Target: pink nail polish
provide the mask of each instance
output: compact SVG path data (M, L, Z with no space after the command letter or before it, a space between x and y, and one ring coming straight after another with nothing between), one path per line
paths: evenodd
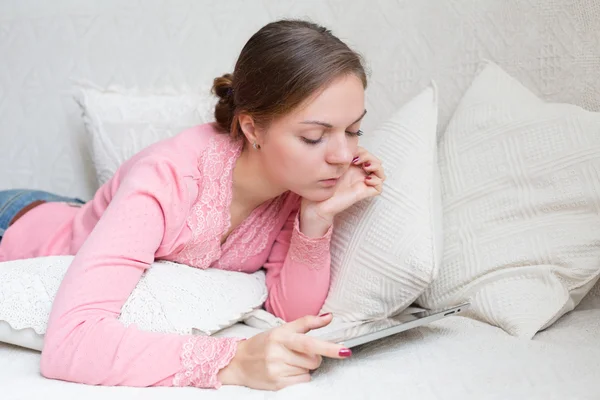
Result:
M350 349L344 348L339 351L339 356L342 357L350 357L352 355L352 351Z
M330 315L331 314L329 311L328 313L324 313L318 316L321 317L325 317Z
M370 180L372 178L371 175L369 175L365 177L367 178L365 179Z
M364 164L364 167L369 167L371 165L370 162L368 162Z
M353 164L357 162L359 159L358 155L357 157L354 157L352 161Z

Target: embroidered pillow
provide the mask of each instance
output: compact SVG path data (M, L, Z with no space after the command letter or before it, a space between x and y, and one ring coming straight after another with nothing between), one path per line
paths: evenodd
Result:
M167 261L156 261L143 275L121 310L120 321L126 325L135 324L142 330L167 333L210 335L247 318L251 325L262 327L275 325L279 323L275 318L255 310L260 310L267 297L267 291L264 271L260 270L252 274L214 269L203 270ZM41 350L52 303L62 279L74 256L48 256L0 263L0 341L34 349Z

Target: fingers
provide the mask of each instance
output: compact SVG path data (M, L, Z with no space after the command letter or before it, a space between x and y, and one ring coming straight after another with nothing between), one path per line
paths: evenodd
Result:
M283 388L297 384L310 382L311 378L310 374L306 371L305 373L292 376L284 377L278 385L277 390L283 389Z
M320 328L325 326L330 323L332 319L332 315L329 313L321 316L317 316L307 315L295 320L284 325L285 329L291 330L297 333L306 333L311 330Z
M357 165L359 165L370 162L378 162L380 165L380 160L365 149L359 146L356 155L352 161L352 164Z
M296 384L310 381L310 372L317 369L322 365L323 357L338 358L346 358L351 355L351 351L343 346L338 344L322 340L305 334L311 330L322 327L330 323L332 319L332 314L325 314L319 317L313 316L305 316L265 333L269 350L267 355L270 365L272 379L269 386L278 390Z
M311 379L310 372L304 369L297 368L297 369L291 368L285 371L285 375L280 377L266 387L261 389L271 390L278 391L287 387L290 386L301 383L308 383Z
M360 146L358 146L357 151L353 160L353 164L357 164L361 163L366 156L369 155L369 152L364 148Z
M311 355L319 355L331 358L343 359L348 357L351 353L350 350L341 345L323 340L310 336L302 334L294 334L288 336L283 343L286 348L301 353Z
M366 173L370 174L374 174L383 181L386 177L383 169L381 161L376 157L363 148L359 148L358 154L353 161L353 165L360 165Z
M305 370L315 370L319 368L322 362L322 357L317 354L306 354L302 353L292 350L290 350L287 357L288 357L285 361L288 365Z
M362 165L363 168L368 174L372 174L377 176L378 178L382 180L382 181L386 179L386 177L381 164L379 161L375 161L371 162L368 162Z
M365 184L370 187L374 188L377 192L377 194L381 193L383 189L383 179L382 179L375 175L369 175L365 177Z
M289 364L287 364L281 368L280 377L285 378L308 373L311 369L300 367L299 367Z

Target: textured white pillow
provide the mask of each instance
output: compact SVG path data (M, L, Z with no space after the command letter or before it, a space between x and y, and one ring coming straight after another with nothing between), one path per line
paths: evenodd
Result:
M278 321L264 321L260 309L267 297L267 291L264 271L260 270L252 274L214 269L202 270L167 261L156 261L143 275L124 305L119 319L126 325L135 324L142 330L157 332L210 335L239 321L250 318L258 324L276 325ZM0 341L34 349L41 350L52 303L61 282L74 256L51 256L0 263Z
M404 310L417 298L436 276L441 258L443 237L436 144L437 110L438 101L436 85L432 82L430 86L404 106L378 129L365 135L361 144L382 161L387 176L382 195L356 204L337 216L331 245L332 261L332 277L330 289L322 311L331 312L341 321L352 321L386 317Z
M75 98L81 109L84 123L91 140L92 159L94 164L98 184L101 185L111 178L121 164L145 147L158 141L172 136L189 127L214 120L213 114L216 98L211 95L208 88L204 88L195 93L177 92L171 89L161 92L145 93L135 90L127 90L117 87L102 89L86 82L81 82L76 85Z
M476 318L497 326L515 336L530 338L574 308L595 283L600 273L600 115L572 105L545 103L494 64L487 62L461 101L439 145L439 160L441 173L445 237L444 263L438 277L419 299L419 304L428 308L437 308L468 300L474 302L470 312Z

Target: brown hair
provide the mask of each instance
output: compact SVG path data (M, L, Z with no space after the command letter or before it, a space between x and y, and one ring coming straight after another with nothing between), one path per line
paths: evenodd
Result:
M219 97L214 114L219 126L236 138L242 133L238 120L240 113L244 112L252 116L259 126L268 126L270 121L291 111L318 90L322 89L338 77L350 74L354 74L362 80L363 86L367 87L367 79L361 56L352 50L326 28L311 22L300 20L281 20L265 25L250 38L243 48L236 63L233 74L228 73L214 79L212 92Z

